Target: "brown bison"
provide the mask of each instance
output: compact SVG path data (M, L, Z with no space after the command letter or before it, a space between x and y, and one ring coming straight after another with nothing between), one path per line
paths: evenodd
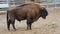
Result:
M31 31L31 26L33 22L38 20L40 16L41 17L44 19L46 19L46 17L48 14L47 10L43 7L40 6L40 4L34 3L25 3L19 6L17 6L13 8L8 9L7 12L7 27L9 31L10 29L10 24L12 24L14 30L16 30L15 25L14 27L15 21L15 19L19 21L23 20L27 20L27 29L30 29Z

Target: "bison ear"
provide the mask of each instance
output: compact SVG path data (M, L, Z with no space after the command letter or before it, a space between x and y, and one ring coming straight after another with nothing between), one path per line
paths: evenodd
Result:
M47 10L43 7L41 7L40 10L40 16L45 18L48 14Z

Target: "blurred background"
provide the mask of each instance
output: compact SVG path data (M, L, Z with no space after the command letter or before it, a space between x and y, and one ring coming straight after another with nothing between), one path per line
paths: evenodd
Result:
M60 0L0 0L0 11L6 11L7 8L13 5L18 5L25 2L31 1L39 3L47 8L52 7L60 7Z

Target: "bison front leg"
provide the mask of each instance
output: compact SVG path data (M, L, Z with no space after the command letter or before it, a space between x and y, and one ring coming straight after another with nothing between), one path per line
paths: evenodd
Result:
M30 19L28 20L27 21L27 30L31 29L29 30L31 30L32 21Z

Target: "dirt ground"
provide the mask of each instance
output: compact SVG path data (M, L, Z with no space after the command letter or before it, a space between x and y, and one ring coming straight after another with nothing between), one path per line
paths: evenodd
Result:
M47 11L48 9L48 14L49 14L46 19L39 18L39 20L38 20L32 24L32 30L25 30L27 29L26 26L27 28L26 21L27 20L24 20L20 22L16 20L16 21L15 25L17 30L15 32L12 27L12 25L10 29L12 30L8 31L7 29L6 18L6 14L2 15L0 15L0 34L60 34L60 8L48 8Z

